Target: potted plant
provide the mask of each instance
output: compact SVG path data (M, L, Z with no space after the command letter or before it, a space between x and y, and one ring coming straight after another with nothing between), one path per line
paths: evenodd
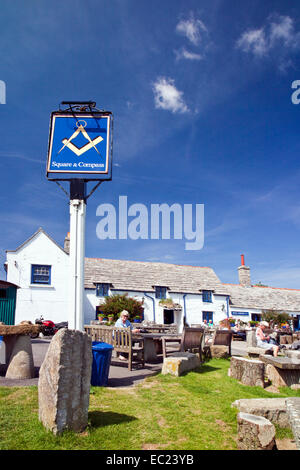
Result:
M113 323L114 321L114 315L112 314L108 314L108 321L109 323Z
M136 315L134 318L134 322L136 323L140 323L142 319L143 318L139 315Z
M174 306L174 303L172 299L170 298L166 299L162 299L159 301L159 305L171 308Z
M103 313L98 313L97 317L98 315L98 319L101 323L102 322L105 316Z

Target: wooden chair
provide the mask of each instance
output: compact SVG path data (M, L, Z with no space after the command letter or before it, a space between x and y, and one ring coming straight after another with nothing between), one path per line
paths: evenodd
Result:
M144 368L145 361L144 358L144 343L143 338L133 339L131 329L129 328L118 328L113 326L85 325L84 328L86 332L92 339L92 341L98 341L107 343L113 345L114 349L117 353L128 355L128 368L131 372L133 362L140 362Z
M228 353L230 357L231 355L231 345L233 334L234 333L230 330L216 330L214 333L212 342L211 346L227 346L228 348ZM205 355L211 357L210 347L208 344L204 349Z
M167 357L168 352L170 354L173 352L184 351L194 352L195 351L199 353L200 360L202 363L202 352L203 346L204 328L195 328L185 327L182 333L181 338L177 338L165 337L167 338L162 337L163 358ZM167 348L167 344L173 343L178 342L180 347L175 351L174 348L168 351Z

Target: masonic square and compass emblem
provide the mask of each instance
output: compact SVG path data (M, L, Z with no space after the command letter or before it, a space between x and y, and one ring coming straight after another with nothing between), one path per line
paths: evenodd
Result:
M103 141L103 137L99 136L92 140L88 134L85 130L86 125L87 125L86 121L82 120L80 120L76 122L77 129L72 135L69 139L66 138L62 141L64 145L63 146L59 151L58 153L60 153L66 146L78 156L79 156L91 149L93 147L97 152L99 155L99 152L96 146L96 145L102 141ZM76 138L80 133L81 132L88 142L88 143L79 148L71 141Z
M98 113L89 114L83 113L68 113L54 112L51 116L49 142L49 146L47 168L47 175L53 173L61 173L73 175L75 174L84 175L88 173L95 175L100 174L104 176L104 179L110 179L111 165L110 151L111 149L111 113L102 114Z

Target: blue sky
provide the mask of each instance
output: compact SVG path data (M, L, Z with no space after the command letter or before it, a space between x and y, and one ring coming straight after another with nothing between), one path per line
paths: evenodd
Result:
M300 8L296 1L172 0L109 0L69 0L48 2L44 0L2 0L0 22L0 79L6 83L6 104L0 104L0 203L0 261L3 266L6 249L14 249L41 226L61 244L69 228L68 200L60 189L45 177L50 113L64 100L95 100L99 108L110 110L114 115L114 161L112 182L104 182L88 201L86 227L86 256L122 259L158 261L213 267L223 282L237 282L237 270L242 252L251 270L252 281L275 286L300 288L300 199L299 138L300 106L292 103L292 81L300 79ZM186 251L184 240L99 240L96 235L97 207L103 203L113 203L117 208L119 195L128 196L128 204L141 203L149 207L154 203L205 204L205 242L202 251Z

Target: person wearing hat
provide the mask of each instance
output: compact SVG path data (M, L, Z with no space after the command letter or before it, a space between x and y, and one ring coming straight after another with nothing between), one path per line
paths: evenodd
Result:
M120 314L120 316L118 320L116 321L115 326L115 327L122 328L126 328L130 327L132 333L138 333L139 331L139 329L133 329L133 328L130 321L129 320L129 313L127 310L123 310ZM119 359L123 360L127 360L127 356L126 358L125 355L119 355Z
M257 346L264 349L269 350L273 350L274 357L277 357L279 349L278 345L271 344L269 343L270 339L270 336L266 336L264 333L264 330L269 327L269 323L265 321L261 321L256 331L256 334Z

